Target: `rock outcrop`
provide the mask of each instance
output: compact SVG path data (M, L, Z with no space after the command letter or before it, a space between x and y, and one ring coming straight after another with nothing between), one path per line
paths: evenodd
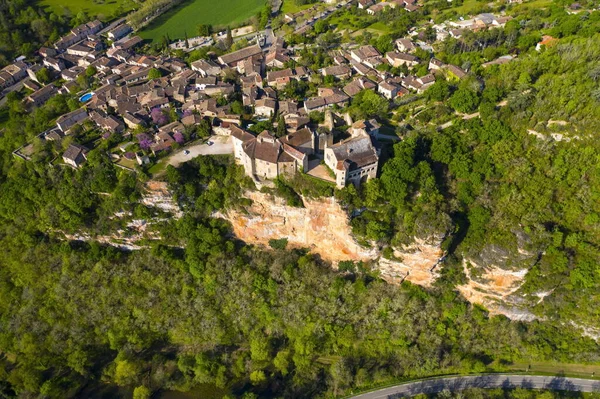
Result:
M513 295L521 286L529 269L522 269L514 271L504 269L494 265L484 266L480 266L470 261L464 260L463 266L468 282L457 287L459 291L469 302L483 305L493 314L502 314L512 319L519 320L530 321L536 317L523 307L519 306L520 298ZM473 271L477 271L476 277Z
M417 240L410 246L395 249L394 256L397 260L382 259L380 250L362 247L351 234L348 215L333 198L315 200L311 199L304 199L304 208L288 207L281 199L259 192L246 192L246 196L254 202L243 211L231 210L225 215L231 223L236 236L242 240L252 244L267 245L270 239L287 238L290 246L308 248L336 266L338 262L349 260L375 262L383 278L390 282L397 283L406 280L428 287L436 278L435 266L442 255L439 242L433 244L423 240Z

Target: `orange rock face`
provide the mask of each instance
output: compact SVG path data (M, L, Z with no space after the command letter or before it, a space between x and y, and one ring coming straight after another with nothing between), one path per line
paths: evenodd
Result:
M352 235L347 214L333 198L316 200L304 199L304 208L289 207L280 199L258 192L246 192L246 196L253 200L253 205L247 208L248 213L230 210L226 216L231 223L236 236L242 240L252 244L267 245L270 239L287 238L290 246L308 248L313 252L319 254L323 259L332 262L335 266L340 261L350 260L357 261L374 261L383 278L392 283L397 283L406 280L428 287L437 277L434 267L442 254L439 243L429 244L424 241L417 240L409 247L396 249L394 254L400 261L383 259L377 249L365 248L358 244Z
M321 255L323 259L333 262L344 260L363 260L375 254L359 245L350 234L351 231L345 211L333 199L317 200L304 199L305 207L301 208L286 206L281 200L259 192L249 192L245 195L253 201L253 205L248 208L248 214L237 211L229 211L227 217L232 224L237 237L249 243L267 245L270 239L287 238L289 245L296 247L306 247Z

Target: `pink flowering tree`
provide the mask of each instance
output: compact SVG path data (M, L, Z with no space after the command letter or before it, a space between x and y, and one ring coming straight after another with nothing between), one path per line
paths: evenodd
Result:
M152 140L149 135L145 134L146 133L142 133L137 135L137 139L141 149L145 150L149 149L152 144Z
M153 108L151 112L151 116L152 120L156 125L161 126L165 125L168 121L168 115L159 107L155 107L157 108Z
M185 142L185 138L183 134L180 132L175 132L173 135L174 140L179 144L183 144Z

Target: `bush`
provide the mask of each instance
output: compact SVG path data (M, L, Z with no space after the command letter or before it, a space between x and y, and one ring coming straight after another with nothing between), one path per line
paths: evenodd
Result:
M303 202L301 198L293 189L293 188L288 185L282 180L278 178L275 180L276 190L276 194L283 198L289 206L296 207L303 207Z
M349 260L347 261L340 261L338 264L338 270L342 272L349 272L353 273L356 272L356 266L354 261Z
M463 113L469 113L474 111L478 107L480 100L477 94L470 90L461 88L452 95L450 99L450 105L457 111Z
M281 238L279 239L270 239L269 242L269 246L274 249L282 250L286 249L286 248L288 244L288 239L286 238Z

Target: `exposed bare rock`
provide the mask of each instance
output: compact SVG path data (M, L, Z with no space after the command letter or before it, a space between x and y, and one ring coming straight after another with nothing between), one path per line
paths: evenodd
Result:
M523 309L518 306L518 299L512 296L521 286L529 269L522 269L514 271L504 269L494 265L481 266L467 260L463 261L464 272L468 279L468 283L457 287L463 296L470 302L484 305L493 314L502 314L512 319L525 320L531 320L535 318L533 314L527 310ZM472 270L483 271L480 275L474 277ZM468 268L468 263L472 265L472 269Z
M304 209L287 206L282 200L260 192L246 192L246 196L254 201L245 213L231 209L226 216L231 223L236 236L246 242L253 244L267 245L270 239L287 238L290 246L310 248L314 252L335 265L341 261L375 261L383 278L392 283L397 283L406 280L429 287L438 275L432 270L442 255L439 243L433 244L423 240L416 240L414 244L394 250L394 255L398 260L383 259L377 249L365 248L358 244L352 235L347 214L333 198L316 200L304 199Z
M131 212L116 212L110 219L123 219L127 220L126 229L120 229L113 233L108 235L104 235L92 236L88 233L82 232L75 234L69 234L63 233L67 240L90 241L95 241L104 244L110 245L125 250L136 250L147 248L147 245L140 245L139 242L146 240L156 240L161 238L155 231L150 231L147 227L165 219L153 218L149 220L139 219L131 219ZM144 205L157 208L163 211L170 213L176 218L181 217L182 213L179 207L175 202L165 182L153 181L146 182L146 188L141 201Z
M166 212L172 213L174 217L178 218L182 216L182 211L174 200L166 182L157 181L151 180L146 183L146 191L144 194L141 203L147 206L155 207Z
M281 199L259 192L248 192L244 194L254 202L245 211L231 210L224 216L231 222L235 235L244 241L252 244L267 245L270 239L287 238L290 246L309 248L326 260L336 264L343 260L364 261L371 261L378 269L385 280L391 283L399 283L405 280L424 286L431 286L438 276L438 265L443 253L440 247L441 238L420 239L416 238L412 244L394 249L394 260L384 259L379 250L360 246L352 235L348 215L333 198L316 200L304 199L304 208L288 207ZM482 304L494 314L503 314L513 319L524 320L532 320L535 316L521 305L518 297L512 295L519 289L527 272L527 268L515 269L517 265L532 258L534 254L520 249L514 253L495 246L487 246L476 258L481 259L496 259L500 265L482 266L469 261L474 266L472 270L483 271L474 275L464 262L465 273L468 278L468 283L457 288L469 302ZM517 237L520 242L526 241L526 237Z
M281 199L262 193L253 191L244 194L254 202L248 209L246 213L234 210L228 211L227 218L232 224L235 235L248 243L267 245L270 239L287 238L290 245L297 247L306 247L319 254L323 259L333 262L344 260L364 260L376 258L379 254L374 250L362 248L350 234L350 229L347 213L332 199L316 200L304 199L305 208L288 207Z
M394 261L382 258L379 260L379 269L383 278L387 281L393 283L398 283L406 280L424 286L430 286L437 279L438 275L436 267L443 253L440 247L441 241L433 241L420 239L416 239L413 244L399 248L394 248L394 257L401 261Z
M146 247L135 243L143 238L141 235L135 235L127 237L124 236L122 231L119 230L116 234L91 237L88 233L78 234L64 234L66 239L72 241L95 241L102 244L110 245L117 248L127 251L138 250Z

